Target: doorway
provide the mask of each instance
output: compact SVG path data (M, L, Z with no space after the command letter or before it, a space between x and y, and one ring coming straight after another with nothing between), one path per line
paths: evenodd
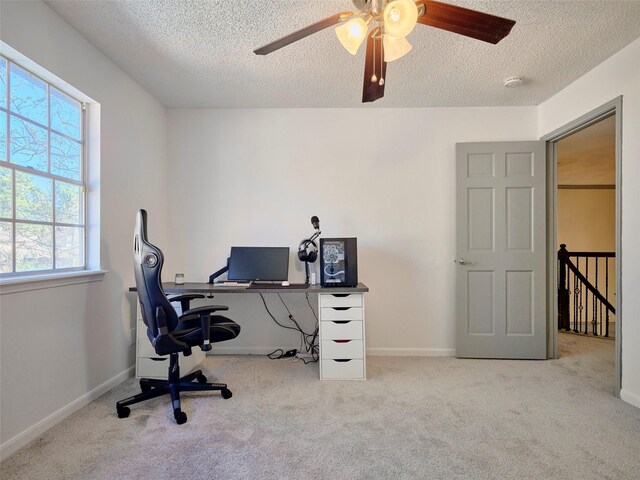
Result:
M619 395L621 386L620 295L620 263L621 175L620 166L621 126L621 97L546 136L548 157L548 241L549 263L548 274L549 296L549 357L556 358L566 355L582 355L587 365L597 366L600 375L614 375L614 394Z

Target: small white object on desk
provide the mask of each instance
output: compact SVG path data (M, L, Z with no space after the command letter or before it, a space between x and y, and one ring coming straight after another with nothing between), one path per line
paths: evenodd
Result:
M290 286L290 283L287 281L283 281L282 284L282 286Z
M182 285L185 283L184 280L184 274L180 273L177 273L175 276L175 284L178 285Z

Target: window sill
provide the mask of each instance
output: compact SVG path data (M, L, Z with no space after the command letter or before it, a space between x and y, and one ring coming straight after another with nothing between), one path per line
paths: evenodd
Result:
M0 295L16 293L35 290L52 288L77 284L81 284L101 281L108 270L84 270L71 272L6 278L0 279Z

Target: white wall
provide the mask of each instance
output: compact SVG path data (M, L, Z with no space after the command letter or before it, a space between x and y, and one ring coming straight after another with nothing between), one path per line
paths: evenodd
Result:
M378 109L169 109L168 116L171 187L170 210L174 228L170 232L175 258L168 270L184 271L187 280L203 281L210 273L223 265L232 245L289 245L294 253L300 240L313 232L309 219L313 214L319 216L323 237L358 236L359 279L372 289L366 298L367 346L370 353L416 354L421 355L454 354L455 270L455 142L527 140L536 139L536 107L511 108ZM243 325L243 333L235 340L217 348L235 349L295 345L296 337L274 332L258 298L252 298L250 307L220 295L218 301L231 305L230 315ZM302 265L292 256L290 281L303 281ZM301 304L300 311L310 317Z
M133 347L129 347L128 336L133 321L131 306L123 293L133 283L131 243L135 211L141 206L150 209L150 235L160 243L167 245L166 156L166 126L165 109L47 6L40 2L3 2L1 6L0 39L101 104L101 264L110 271L101 282L2 295L0 309L1 351L1 429L2 455L6 456L78 406L101 385L126 371L133 363Z
M622 283L621 287L622 303L620 320L622 332L622 385L621 398L640 407L640 350L637 346L640 342L640 294L640 226L640 161L640 56L640 39L638 39L538 107L538 133L543 136L617 97L623 95L622 120L622 220Z

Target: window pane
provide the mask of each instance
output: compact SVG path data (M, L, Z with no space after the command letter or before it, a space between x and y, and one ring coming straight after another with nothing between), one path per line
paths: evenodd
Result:
M84 228L80 227L56 227L55 231L56 239L56 268L61 268L80 267L84 265L84 254L83 250Z
M77 101L56 89L52 87L50 89L51 95L50 99L51 117L51 128L78 140L81 140L81 131L80 127L81 111L81 104Z
M7 71L6 61L4 58L0 58L0 107L6 108L7 104L6 101L7 87L6 89L7 83L7 77L6 73Z
M13 191L12 172L10 168L0 167L0 217L9 218L13 218L13 208L12 204L13 198Z
M82 197L81 187L76 185L65 183L67 182L55 181L55 194L56 222L60 223L83 224Z
M51 173L76 180L80 180L81 176L80 167L80 143L74 141L62 136L56 134L51 132L51 149L50 153L51 161Z
M6 126L7 114L4 112L0 112L0 161L7 161L7 124Z
M49 225L28 224L16 223L16 271L48 270L53 268L53 227Z
M41 221L53 221L52 180L44 177L23 172L16 171L16 218L19 219Z
M39 123L43 125L47 125L47 88L46 83L28 72L13 64L10 64L10 110Z
M10 115L10 158L12 163L46 172L47 170L47 130Z
M9 222L0 222L0 273L8 273L13 271L12 265L13 261L12 232L13 224Z

